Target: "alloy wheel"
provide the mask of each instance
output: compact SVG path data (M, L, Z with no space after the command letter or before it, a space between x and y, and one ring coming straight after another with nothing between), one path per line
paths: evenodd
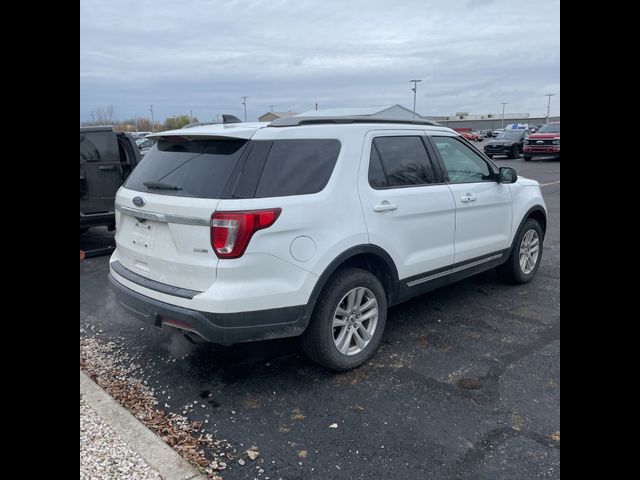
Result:
M333 337L334 343L339 352L348 356L355 355L363 351L373 338L378 322L378 303L374 294L368 289L364 287L356 287L348 292L339 303L335 311L333 319Z
M519 264L522 272L527 275L533 271L537 262L539 254L539 236L535 229L530 229L524 235L520 246L519 257Z

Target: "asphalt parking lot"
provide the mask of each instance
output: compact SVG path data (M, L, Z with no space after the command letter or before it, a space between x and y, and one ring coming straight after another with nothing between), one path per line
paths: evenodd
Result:
M89 258L80 264L80 298L81 336L116 342L143 367L136 373L155 389L158 404L178 413L195 400L201 403L186 415L191 420L207 421L204 429L245 449L252 445L259 447L260 458L244 466L233 464L221 474L226 480L255 478L284 479L519 479L560 477L559 407L560 399L560 162L493 159L500 166L513 166L519 174L540 181L549 213L542 263L534 281L518 287L501 283L492 270L391 308L382 347L365 366L341 375L325 371L300 353L295 338L226 347L213 345L180 343L166 332L137 323L117 307L107 281L108 256ZM114 234L96 228L80 237L81 249L108 246Z

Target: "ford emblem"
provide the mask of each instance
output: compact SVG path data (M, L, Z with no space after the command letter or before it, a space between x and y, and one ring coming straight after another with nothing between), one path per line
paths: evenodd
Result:
M146 201L141 197L137 196L133 198L133 204L138 207L141 207L145 205Z
M544 142L540 140L539 140L535 143L539 144L543 144ZM135 204L135 200L134 198L134 202Z

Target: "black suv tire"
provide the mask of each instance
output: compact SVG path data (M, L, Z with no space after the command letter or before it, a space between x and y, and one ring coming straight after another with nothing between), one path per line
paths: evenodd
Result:
M529 218L525 222L516 237L514 241L511 253L507 261L496 269L500 277L504 280L510 283L519 284L526 283L532 280L538 270L541 260L543 252L543 240L544 236L539 222L533 218ZM524 237L529 230L534 230L538 236L538 245L539 250L535 265L532 271L528 273L523 272L520 263L520 247Z
M329 369L340 372L346 371L359 366L368 360L375 352L380 344L386 323L387 305L385 290L379 279L369 271L352 267L348 267L339 270L330 278L323 290L316 305L308 327L301 337L301 345L303 350L312 360ZM371 339L361 352L351 355L346 355L340 352L334 342L334 332L333 321L336 310L347 293L354 289L362 286L372 292L377 302L377 323Z

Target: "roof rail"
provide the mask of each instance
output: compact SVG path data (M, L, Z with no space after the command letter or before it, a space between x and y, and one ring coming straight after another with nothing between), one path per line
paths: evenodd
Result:
M325 124L344 124L367 123L385 123L441 126L438 122L429 120L388 118L368 116L337 116L333 117L329 116L311 116L307 117L301 116L292 116L274 120L267 126L272 127L284 127L310 125Z

